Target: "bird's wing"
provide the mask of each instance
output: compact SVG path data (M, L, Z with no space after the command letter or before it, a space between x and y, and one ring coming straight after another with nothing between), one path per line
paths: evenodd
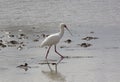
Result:
M45 38L43 42L41 43L41 47L48 46L52 46L53 44L57 44L59 42L60 38L58 34L57 33L55 34L49 35L49 36Z

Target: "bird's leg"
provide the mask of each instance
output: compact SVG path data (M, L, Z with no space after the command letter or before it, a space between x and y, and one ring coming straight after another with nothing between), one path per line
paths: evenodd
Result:
M50 45L47 51L45 59L46 58L47 59L48 54L51 47Z
M55 47L55 52L60 56L61 56L62 59L65 57L61 55L56 49L56 44L55 46L54 49Z

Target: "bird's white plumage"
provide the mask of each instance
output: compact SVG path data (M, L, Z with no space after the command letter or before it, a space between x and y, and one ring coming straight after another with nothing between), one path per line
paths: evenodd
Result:
M56 45L60 40L60 38L59 33L55 33L55 34L50 35L44 39L45 40L41 43L41 47L48 46Z
M41 43L41 47L48 46L56 45L60 40L62 37L64 33L64 28L67 28L65 24L63 23L61 23L60 26L61 27L60 32L53 34L52 34L45 38L43 42Z

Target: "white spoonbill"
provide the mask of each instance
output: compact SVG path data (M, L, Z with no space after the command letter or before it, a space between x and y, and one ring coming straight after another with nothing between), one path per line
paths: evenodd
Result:
M72 34L68 28L67 28L66 24L62 23L60 25L60 32L53 34L52 34L45 38L43 42L41 43L41 47L48 46L49 46L49 47L46 54L46 60L50 49L52 46L53 44L54 46L55 52L60 56L61 56L62 59L65 57L63 56L56 50L56 46L58 42L59 42L62 37L64 33L64 28L66 28L69 32L71 34L72 36Z

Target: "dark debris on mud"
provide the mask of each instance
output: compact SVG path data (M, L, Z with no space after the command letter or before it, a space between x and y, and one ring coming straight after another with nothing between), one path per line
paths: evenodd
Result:
M16 67L19 68L24 69L26 71L30 68L32 67L28 66L28 63L23 64L25 65L22 64Z
M81 39L84 40L89 41L95 39L93 40L98 39L98 37L94 37L88 36L84 38Z
M92 46L92 44L88 43L82 43L80 44L76 44L78 45L85 48Z
M24 33L20 33L23 31L21 30L19 31L18 29L18 33L13 34L15 33L10 31L5 31L5 34L0 36L0 50L2 50L4 48L12 47L10 48L14 47L18 50L20 51L21 50L28 46L30 42L35 42L33 43L38 42L41 40L39 40L42 36L46 36L45 37L49 35L40 34L42 35L39 34L31 35ZM3 33L2 32L4 31L1 31L2 35Z
M64 42L69 44L70 43L73 41L70 39L65 40Z

